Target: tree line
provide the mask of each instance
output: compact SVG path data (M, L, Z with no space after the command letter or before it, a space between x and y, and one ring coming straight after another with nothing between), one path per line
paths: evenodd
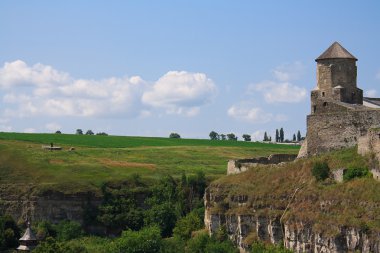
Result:
M298 135L294 134L293 135L292 141L289 140L284 138L284 131L282 127L280 129L276 129L275 136L275 142L281 143L296 142L300 142L303 138L301 135L301 133L299 129L297 133L297 134ZM270 135L269 137L267 133L265 130L263 140L264 142L268 141L270 142L272 141L272 137Z

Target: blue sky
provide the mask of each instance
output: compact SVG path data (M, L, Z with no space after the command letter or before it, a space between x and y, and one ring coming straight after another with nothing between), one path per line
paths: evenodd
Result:
M286 137L290 138L298 130L305 134L307 115L310 109L309 94L316 85L315 59L336 40L358 58L358 86L371 96L380 96L380 14L380 2L374 1L214 1L35 1L2 0L0 7L0 131L33 132L53 132L58 129L65 133L74 133L77 128L118 135L167 136L172 132L178 132L183 138L207 138L211 130L221 133L250 134L261 139L265 130L273 136L276 128L284 127Z

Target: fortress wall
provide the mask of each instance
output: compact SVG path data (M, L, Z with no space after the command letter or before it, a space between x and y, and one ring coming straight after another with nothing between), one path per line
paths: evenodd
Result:
M344 111L336 113L320 114L316 114L308 115L307 120L307 137L308 141L307 150L307 155L312 155L339 149L356 146L359 138L367 134L367 132L370 128L380 126L380 110L359 110L353 111Z

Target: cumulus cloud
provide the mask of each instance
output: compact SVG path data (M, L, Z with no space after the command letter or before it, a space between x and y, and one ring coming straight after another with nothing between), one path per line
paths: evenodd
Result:
M302 74L304 68L302 64L298 62L284 65L277 67L273 70L273 80L267 80L257 83L249 85L248 92L252 94L261 93L267 103L297 103L303 101L306 97L307 93L305 88L299 87L293 84L292 81L297 80Z
M303 64L300 62L294 62L296 63L288 64L284 64L277 67L272 71L274 76L277 80L282 82L286 82L299 79L302 74L303 74L304 68Z
M377 91L374 89L369 89L371 90L367 90L364 92L364 96L369 97L376 97Z
M38 115L55 117L68 116L91 117L149 117L151 109L162 109L167 113L191 116L198 114L202 105L211 101L215 93L216 88L212 80L202 73L190 73L183 71L170 71L155 82L148 82L137 76L119 78L115 77L100 80L80 79L75 79L67 73L59 71L48 65L36 64L31 66L20 60L8 62L0 69L0 87L4 92L2 99L3 115L10 117L29 117Z
M243 104L234 105L229 108L227 112L228 116L232 117L233 118L251 123L266 123L272 121L284 121L287 119L285 115L279 114L274 114L266 112L262 109L258 107L251 106L247 104L241 103Z
M302 88L292 84L293 83L286 82L268 81L265 81L252 85L249 88L250 92L258 91L262 93L266 102L269 103L297 103L303 101L306 97L307 92L305 88Z
M202 73L191 73L184 71L170 71L163 76L147 91L143 94L142 99L143 103L152 107L163 108L170 114L184 114L190 116L198 114L199 110L199 106L206 104L212 101L216 93L216 87L212 80Z

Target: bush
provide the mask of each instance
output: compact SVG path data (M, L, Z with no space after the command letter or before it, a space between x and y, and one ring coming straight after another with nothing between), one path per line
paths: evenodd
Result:
M346 170L345 169L343 177L344 181L348 181L354 178L359 178L364 177L368 175L369 175L369 170L366 168L350 168Z
M316 179L318 181L324 180L324 179L328 178L329 174L329 168L327 163L325 162L318 162L316 163L315 163L312 169L312 174Z
M63 221L54 226L56 227L57 235L57 239L60 241L68 241L73 239L78 238L84 235L83 231L80 224L78 222L70 221Z
M169 136L169 138L181 138L181 136L177 133L171 133Z
M160 250L162 243L162 239L160 233L160 229L156 226L151 227L145 227L139 231L135 231L129 230L123 232L121 237L116 241L117 249L118 247L118 252L139 253L156 253L160 252Z
M186 240L190 239L191 237L192 232L200 229L203 227L203 223L201 219L195 211L193 211L184 217L180 219L176 222L176 225L173 231L174 236Z

